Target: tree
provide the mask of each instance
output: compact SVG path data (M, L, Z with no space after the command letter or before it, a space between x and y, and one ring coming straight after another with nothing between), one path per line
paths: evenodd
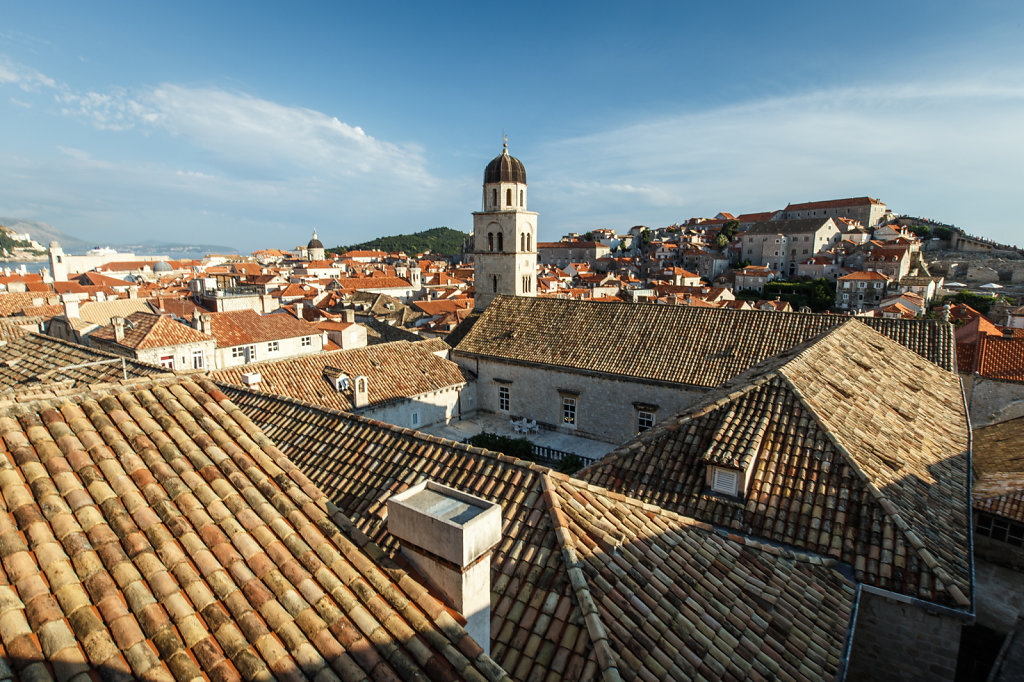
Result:
M731 241L738 231L740 226L739 220L731 219L724 223L720 233L726 235L726 238Z
M729 245L730 239L727 235L722 232L717 237L715 243L718 249L723 250Z
M948 241L952 238L952 231L949 227L941 226L937 226L931 230L932 236L941 240Z

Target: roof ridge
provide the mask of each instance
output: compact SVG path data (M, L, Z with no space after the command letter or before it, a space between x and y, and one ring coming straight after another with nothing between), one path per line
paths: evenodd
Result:
M617 665L617 660L610 644L609 632L602 621L595 601L589 590L569 527L569 522L562 509L550 477L542 474L540 478L542 491L541 498L546 504L557 541L561 547L561 552L566 564L566 569L578 606L584 618L584 623L595 650L602 672L602 676L606 681L621 680Z
M895 503L879 489L867 475L852 454L836 437L831 430L820 418L803 393L786 374L778 373L817 425L819 430L838 452L846 459L855 475L863 482L866 488L895 526L929 569L941 581L945 591L959 604L966 607L971 607L971 599L962 593L952 577L939 563L935 556L925 546L922 540L900 513Z

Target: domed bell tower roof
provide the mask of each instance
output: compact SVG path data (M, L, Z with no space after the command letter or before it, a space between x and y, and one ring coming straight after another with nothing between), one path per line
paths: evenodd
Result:
M502 154L496 157L486 166L484 174L484 184L507 182L526 184L526 173L522 162L508 153L506 139Z
M313 233L313 238L309 241L307 245L307 249L311 249L316 248L323 249L324 247L321 241L318 238L315 229Z

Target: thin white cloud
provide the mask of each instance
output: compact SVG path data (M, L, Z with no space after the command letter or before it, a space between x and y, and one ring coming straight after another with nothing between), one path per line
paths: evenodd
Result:
M56 82L52 79L39 72L24 65L12 61L0 54L0 84L13 84L25 91L35 91L42 87L49 88L56 88Z
M829 89L666 116L621 128L559 141L549 146L528 166L545 189L533 188L532 197L550 208L561 229L580 229L601 224L668 223L696 215L712 215L719 210L744 211L776 209L788 202L865 195L879 196L899 212L928 211L952 221L996 229L1000 216L1013 210L1021 156L1024 152L1024 90L1022 74L1002 74L989 80L915 83Z

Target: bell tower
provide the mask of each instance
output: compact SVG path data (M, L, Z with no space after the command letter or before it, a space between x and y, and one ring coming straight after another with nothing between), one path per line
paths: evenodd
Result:
M496 295L536 296L536 268L537 262L536 239L537 213L527 210L527 187L525 169L522 163L508 153L506 136L502 154L492 160L484 170L482 210L473 213L474 229L473 244L474 266L474 310L482 311Z

